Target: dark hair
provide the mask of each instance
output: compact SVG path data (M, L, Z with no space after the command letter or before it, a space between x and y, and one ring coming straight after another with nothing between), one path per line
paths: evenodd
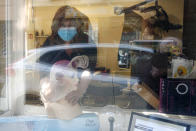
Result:
M158 54L154 54L151 60L152 65L155 67L159 69L167 69L168 65L168 54L166 53L156 53Z
M87 16L82 13L75 8L70 6L64 6L60 8L59 8L55 14L54 18L53 19L51 28L52 32L51 39L55 39L53 38L57 36L57 33L59 29L62 25L62 22L67 20L71 20L76 24L74 24L77 29L78 34L79 33L83 32L88 31L89 26L91 25L89 20Z

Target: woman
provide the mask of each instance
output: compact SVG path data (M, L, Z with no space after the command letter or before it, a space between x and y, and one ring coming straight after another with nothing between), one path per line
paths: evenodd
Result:
M96 60L97 52L95 44L91 44L93 43L85 32L88 31L88 26L89 28L90 24L88 17L83 14L76 9L72 7L68 6L64 6L60 8L59 8L56 13L53 19L51 28L52 32L52 33L47 39L44 43L42 47L51 47L55 49L56 45L66 45L71 47L75 44L83 46L84 45L90 45L91 48L85 48L87 49L80 48L56 50L48 52L40 57L39 62L43 64L46 64L51 66L55 64L55 63L59 61L66 60L71 61L73 57L84 55L88 56L89 62L88 66L87 68L91 71L93 71L96 65ZM89 80L86 80L89 78L82 79L82 77L79 83L77 91L73 91L67 95L65 99L67 99L69 103L75 105L78 101L83 95L88 86ZM48 77L44 74L45 75L41 75L41 88L43 83L50 83L50 81Z
M68 6L64 6L60 8L59 8L56 13L53 19L51 28L52 32L52 33L47 39L42 46L43 47L53 46L60 45L69 45L80 44L81 46L89 44L92 48L88 48L84 49L80 48L81 49L71 49L67 50L57 51L50 52L44 55L40 58L40 62L53 65L56 61L64 59L69 60L70 60L74 57L80 55L86 55L88 56L90 61L89 63L89 67L91 71L95 68L96 64L96 60L97 52L95 44L92 44L93 42L85 32L88 31L88 26L89 28L90 24L88 17L83 14L76 9L72 7Z

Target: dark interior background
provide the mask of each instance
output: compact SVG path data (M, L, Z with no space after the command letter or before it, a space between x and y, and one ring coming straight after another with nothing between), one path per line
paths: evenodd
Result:
M183 50L185 55L189 57L191 59L196 59L196 23L195 25L196 21L196 0L185 0L184 3L184 24L183 41L183 45L184 49Z

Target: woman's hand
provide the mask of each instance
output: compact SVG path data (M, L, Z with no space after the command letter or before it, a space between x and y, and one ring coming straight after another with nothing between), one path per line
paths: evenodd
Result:
M56 91L53 83L51 83L50 79L46 77L47 78L43 78L40 82L40 86L41 86L40 92L41 100L45 103L50 102L54 102L56 97Z
M70 92L65 98L69 103L73 105L77 104L79 100L83 95L83 94L78 88L77 90Z
M65 98L67 101L73 105L77 104L77 103L82 96L83 96L86 91L86 89L87 89L91 79L91 73L88 71L84 71L81 76L81 79L79 83L78 82L78 86L77 90L70 92Z

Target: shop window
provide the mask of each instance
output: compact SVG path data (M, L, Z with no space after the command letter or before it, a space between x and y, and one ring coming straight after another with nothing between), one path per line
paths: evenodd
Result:
M160 115L163 119L155 118L150 122L165 123L172 123L175 128L180 127L181 130L188 130L190 123L172 122L181 115L186 115L188 118L196 115L196 105L195 96L196 77L194 53L194 47L188 32L190 28L187 23L191 22L190 15L184 14L184 10L194 14L192 10L186 10L191 5L182 0L159 0L135 1L119 0L113 1L91 0L64 1L56 0L26 0L18 4L11 0L7 0L14 6L12 10L8 8L7 15L12 17L9 23L5 20L0 21L0 77L0 98L5 99L4 104L0 104L0 110L13 110L13 115L24 115L35 114L32 119L38 115L46 115L50 118L58 118L54 122L65 120L77 120L72 123L85 119L85 127L97 127L97 121L100 122L100 129L105 130L112 130L112 126L116 129L127 130L129 125L129 130L132 130L131 124L135 124L135 128L147 129L151 130L150 125L146 125L145 121L150 121L151 117L145 116L151 113ZM133 113L130 120L130 114L133 110L144 114ZM30 128L37 122L32 122L25 128ZM17 12L18 6L23 10ZM170 120L164 120L166 115ZM102 125L108 121L108 126ZM42 117L34 119L48 119ZM163 129L170 129L169 125ZM98 120L97 115L100 115L100 119ZM95 114L84 114L90 112ZM86 119L90 117L93 121ZM8 69L6 73L4 68ZM144 121L144 125L140 124ZM3 81L1 85L1 78ZM139 119L139 125L137 119Z
M145 66L145 64L150 63L154 55L160 53L165 53L172 54L167 58L162 60L161 62L156 59L155 63L161 63L162 61L167 69L163 69L164 75L168 74L168 78L183 78L179 74L175 59L182 53L182 37L167 37L172 32L178 30L182 30L182 25L183 19L179 20L183 14L176 14L173 12L179 19L174 22L173 21L167 6L160 2L161 3L154 2L155 6L149 1L152 4L144 3L134 4L130 7L103 7L103 11L112 10L114 12L105 16L100 16L101 12L97 11L100 7L95 5L95 3L89 8L94 14L88 12L83 6L73 4L74 7L83 13L79 21L79 25L82 20L81 30L86 34L90 36L88 41L93 42L97 44L97 68L103 77L109 78L109 81L97 82L99 81L92 81L85 95L79 102L85 106L94 106L102 107L111 104L116 104L123 108L146 109L153 109L158 110L158 105L156 109L152 102L146 101L142 94L133 91L131 94L123 89L128 87L128 83L130 83L130 87L132 87L135 81L142 82L143 77L146 77L147 70L151 70L151 67ZM32 5L29 9L31 13L30 23L27 27L30 31L26 33L33 36L27 38L27 49L33 48L42 49L43 45L48 38L50 39L54 29L57 26L54 20L59 20L58 16L55 14L61 6L57 5L49 7L40 2L36 1L30 4ZM32 82L36 83L36 87L39 87L39 81L40 75L37 73L33 72L26 77L26 85L27 89L32 89L26 96L26 103L32 103L43 104L40 100L38 88L33 88L31 79L36 81ZM152 93L155 99L159 101L159 90L157 86L150 89L146 89L155 93ZM36 57L33 61L38 61L42 56L44 54L39 54L39 50L35 51ZM138 103L135 101L131 102L131 98L135 98L142 103L140 108L137 104L130 105L130 103ZM190 68L184 71L184 67L182 73L188 73L193 66L192 62L186 68ZM159 81L153 83L155 84L143 83L147 86L151 86L158 85ZM118 52L117 56L108 52L111 49ZM118 40L120 44L116 46L109 45L104 43L117 43ZM121 81L115 78L116 76L125 77L127 78ZM71 12L70 18L77 14ZM112 33L118 37L113 37L109 32L114 32ZM159 56L165 58L165 55ZM111 64L116 62L119 64ZM115 61L117 57L118 61ZM155 66L160 66L159 64ZM133 77L134 82L132 80Z

